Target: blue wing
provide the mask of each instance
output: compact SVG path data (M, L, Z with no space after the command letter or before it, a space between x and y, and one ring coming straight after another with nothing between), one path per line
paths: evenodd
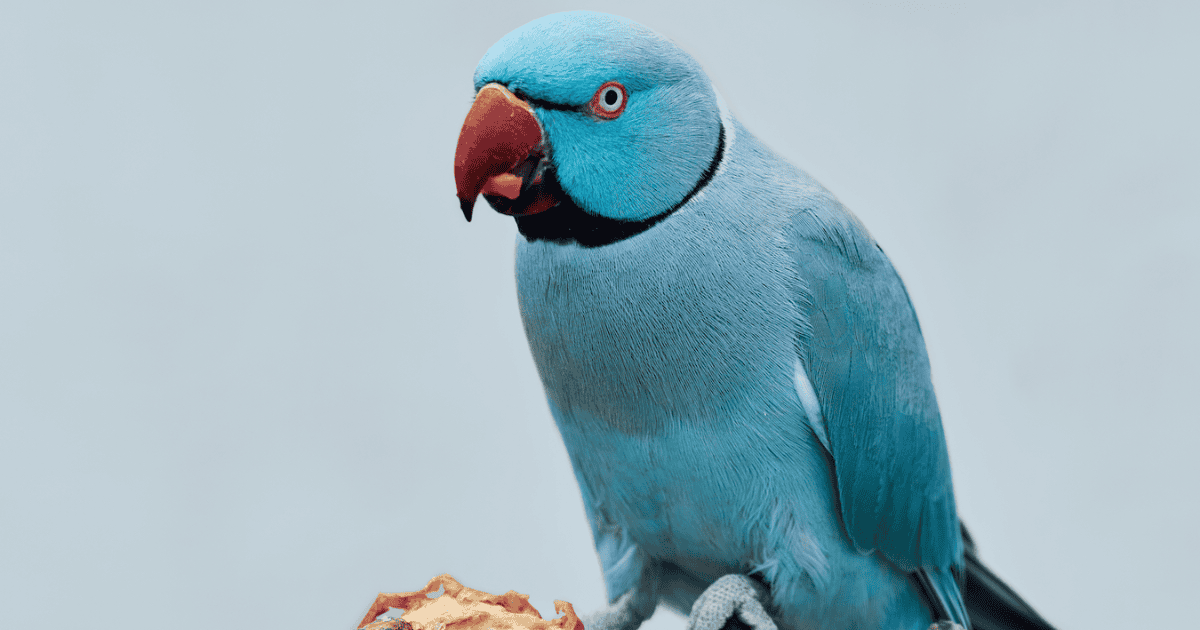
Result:
M831 197L817 199L796 217L790 238L801 281L799 302L808 322L797 338L801 360L816 395L834 465L842 518L849 537L861 552L876 550L906 572L914 572L936 608L938 599L954 621L966 625L961 593L949 569L962 565L963 549L953 492L946 444L931 381L929 363L917 319L902 282L886 256L852 214Z

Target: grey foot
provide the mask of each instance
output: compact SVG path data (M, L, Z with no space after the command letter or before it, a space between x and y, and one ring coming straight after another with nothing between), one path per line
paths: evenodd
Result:
M579 616L586 630L636 630L645 618L645 614L640 614L634 602L634 591L629 591L607 607L598 611Z
M693 605L686 630L720 630L735 615L754 630L777 630L776 625L764 609L761 601L767 594L760 584L747 576L739 574L729 574L718 579L699 596Z
M929 630L965 630L963 627L951 621L945 620L934 622L929 628Z

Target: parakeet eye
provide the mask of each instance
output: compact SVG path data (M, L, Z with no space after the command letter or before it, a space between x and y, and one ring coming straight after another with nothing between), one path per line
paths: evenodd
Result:
M610 119L618 117L624 110L627 99L627 94L623 85L613 80L602 85L595 94L591 102L591 109L594 114L603 118Z

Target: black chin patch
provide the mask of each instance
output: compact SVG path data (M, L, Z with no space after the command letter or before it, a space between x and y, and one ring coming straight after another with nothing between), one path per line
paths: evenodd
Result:
M547 171L543 177L544 184L554 190L559 201L558 205L538 214L514 217L519 231L530 242L542 240L562 244L576 243L583 247L599 247L620 241L644 231L668 216L669 212L641 221L623 221L590 214L584 211L563 191L552 171Z
M576 204L562 188L552 168L547 168L542 174L540 185L545 193L553 195L559 201L558 205L537 214L514 217L519 231L529 241L546 241L561 244L576 243L583 247L598 247L614 243L639 234L671 215L690 200L707 185L714 175L723 157L725 146L725 134L723 123L719 129L718 145L712 160L691 191L679 202L663 213L640 221L619 220L589 214ZM513 202L502 197L485 196L486 201L499 211Z

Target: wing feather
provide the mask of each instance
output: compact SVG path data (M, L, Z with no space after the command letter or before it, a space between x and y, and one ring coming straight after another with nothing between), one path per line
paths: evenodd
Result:
M798 351L819 403L831 452L844 525L852 542L863 552L878 551L907 573L926 568L940 578L931 580L952 611L962 611L961 595L953 580L943 578L951 567L961 567L963 550L954 498L947 449L931 379L929 364L919 324L903 284L888 259L857 220L834 199L827 198L798 214L790 239L801 282L797 303L805 306L808 324L798 335Z

